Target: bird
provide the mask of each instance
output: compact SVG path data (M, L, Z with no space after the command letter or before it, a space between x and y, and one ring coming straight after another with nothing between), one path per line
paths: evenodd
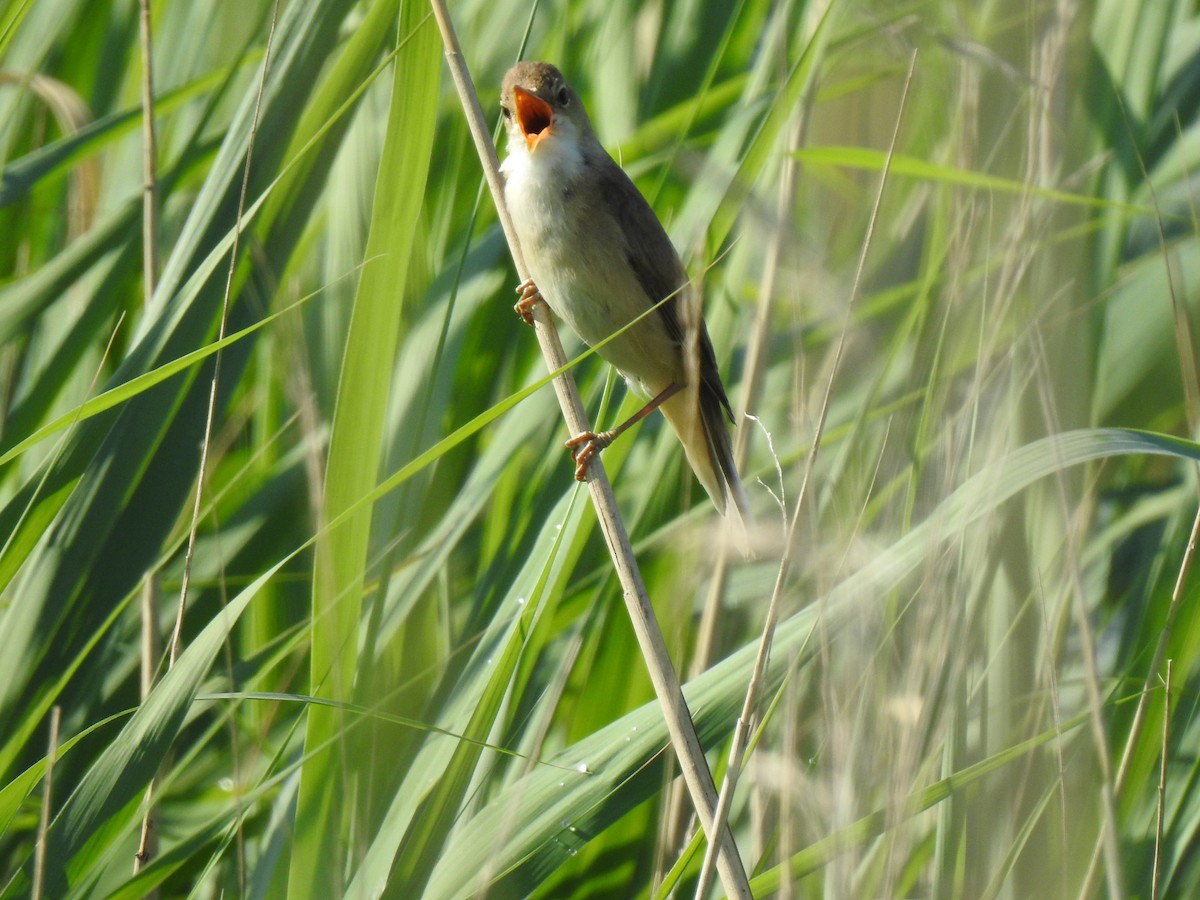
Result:
M650 401L629 419L607 432L585 432L566 441L581 481L592 458L637 421L659 408L682 444L689 463L717 510L724 516L732 506L744 520L749 507L733 456L727 422L735 423L697 296L676 250L649 204L597 139L581 100L554 65L526 60L511 67L502 81L501 106L509 148L502 166L505 199L528 271L515 310L532 325L531 307L540 300L616 370L633 390Z

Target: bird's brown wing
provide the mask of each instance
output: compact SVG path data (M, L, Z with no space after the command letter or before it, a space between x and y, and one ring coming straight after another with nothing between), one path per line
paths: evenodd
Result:
M689 337L694 338L695 362L699 370L698 400L711 468L720 480L721 498L713 496L714 502L723 513L731 498L743 516L748 515L746 501L733 457L731 441L724 418L736 422L721 380L713 347L697 301L690 317L694 321L693 334L687 335L681 310L694 296L678 254L652 210L630 179L619 167L610 161L610 165L601 165L601 194L620 225L620 233L624 236L626 256L650 304L656 304L667 296L671 298L657 308L668 333L689 358Z
M626 240L625 251L629 262L646 295L649 304L654 304L671 295L657 310L670 336L682 347L686 347L687 338L680 314L681 306L690 291L687 276L677 252L653 211L627 175L615 164L597 167L601 170L601 193L620 225ZM698 324L697 353L703 395L707 394L733 423L734 417L720 377L712 344L702 317L697 308L696 319Z

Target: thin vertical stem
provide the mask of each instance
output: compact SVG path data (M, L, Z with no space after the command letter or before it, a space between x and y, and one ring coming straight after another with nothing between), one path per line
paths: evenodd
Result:
M33 881L31 897L35 900L41 899L44 877L46 837L49 825L52 800L52 792L53 774L57 751L58 734L60 719L60 707L55 705L51 711L48 745L37 841L35 853Z
M197 475L193 508L183 569L179 600L169 648L168 671L172 669L181 651L183 622L190 583L191 566L195 547L209 452L211 444L222 357L219 350L215 357L213 374L210 385L204 432ZM271 18L249 134L242 180L235 220L233 237L217 337L218 342L225 338L234 275L236 270L245 203L266 80L270 65L273 42L279 9L279 0L275 0ZM149 820L156 780L152 780L148 786L144 803L145 812L135 865L135 872L148 857Z
M1160 887L1159 882L1163 836L1166 782L1167 776L1171 694L1172 660L1168 659L1166 663L1166 671L1164 679L1164 687L1163 720L1161 745L1160 776L1158 785L1156 811L1156 834L1155 838L1151 893L1152 900L1160 896Z
M157 275L157 195L155 119L154 115L151 23L149 0L140 0L139 35L142 69L141 85L143 136L143 303L148 306L155 290ZM158 625L159 588L156 573L151 571L145 574L140 593L140 609L141 627L139 696L144 701L151 691L161 647ZM143 860L153 853L150 830L149 801L152 795L152 786L148 786L146 797L147 803L140 832L139 845L133 868L135 874L140 870Z
M671 662L642 581L627 534L602 465L595 459L586 472L588 489L621 586L632 625L686 782L708 840L719 847L717 865L725 891L732 897L751 898L747 876L728 826L714 831L714 814L717 802L716 789L683 696L680 682ZM495 150L451 21L442 0L430 0L443 37L446 58L466 116L520 280L529 277L504 199L504 187ZM536 332L547 367L552 371L562 368L567 361L545 303L537 303L533 310ZM563 414L572 435L591 430L572 378L566 372L552 382Z

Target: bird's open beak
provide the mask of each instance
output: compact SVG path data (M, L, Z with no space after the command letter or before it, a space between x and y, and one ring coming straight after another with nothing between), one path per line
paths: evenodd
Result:
M553 119L553 111L550 105L532 93L518 86L514 86L515 113L517 122L525 138L529 152L533 152L540 141L552 131Z

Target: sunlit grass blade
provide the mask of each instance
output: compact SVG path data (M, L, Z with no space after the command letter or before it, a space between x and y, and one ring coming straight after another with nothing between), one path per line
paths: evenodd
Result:
M404 43L394 62L391 105L367 245L368 256L386 254L386 263L362 270L344 353L324 481L323 517L334 521L374 485L380 462L388 385L403 316L402 293L396 289L406 283L431 153L439 69L436 33L425 9L409 2L401 8L399 39ZM317 546L313 582L313 630L311 669L312 692L335 699L352 698L357 667L358 630L372 516L368 506L332 530ZM327 861L339 855L346 813L354 804L340 787L347 769L356 765L340 744L332 752L311 758L302 772L289 884L292 897L324 896L341 893L339 866L327 866ZM311 748L325 744L344 727L339 714L317 706L308 710L305 746Z

